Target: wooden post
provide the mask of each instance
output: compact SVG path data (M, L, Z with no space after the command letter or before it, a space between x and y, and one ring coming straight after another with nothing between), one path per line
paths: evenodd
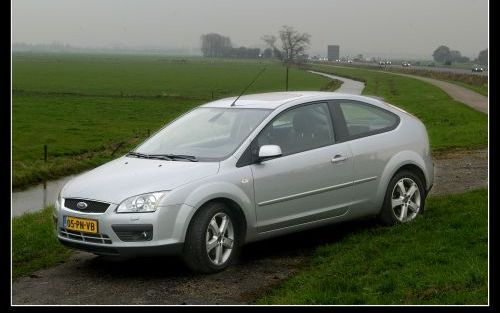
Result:
M211 98L213 101L214 97L214 93L212 90L211 94Z
M284 90L288 91L288 87L289 73L289 68L287 63L286 68L286 89Z

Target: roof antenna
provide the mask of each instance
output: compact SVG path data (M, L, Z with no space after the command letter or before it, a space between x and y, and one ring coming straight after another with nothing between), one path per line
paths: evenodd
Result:
M252 82L244 89L241 93L233 102L230 106L234 106L236 102L246 91L257 79L261 74L261 73L265 71L266 68L263 68L256 76Z

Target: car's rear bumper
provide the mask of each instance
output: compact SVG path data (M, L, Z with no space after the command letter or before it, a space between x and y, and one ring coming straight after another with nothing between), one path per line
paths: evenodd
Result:
M70 248L80 250L97 254L119 256L141 256L164 255L178 255L182 253L183 247L183 243L177 243L162 245L150 246L132 246L128 247L118 246L110 246L99 244L82 243L78 241L65 239L58 237L60 243Z

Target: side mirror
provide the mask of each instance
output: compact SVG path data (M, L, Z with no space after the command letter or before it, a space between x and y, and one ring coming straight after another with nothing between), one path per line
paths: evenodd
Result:
M260 147L258 157L259 157L259 161L262 161L281 156L282 152L280 146L276 145L264 145Z

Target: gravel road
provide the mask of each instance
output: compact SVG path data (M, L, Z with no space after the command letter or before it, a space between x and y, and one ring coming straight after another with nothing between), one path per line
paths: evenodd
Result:
M12 286L13 304L196 304L248 304L263 294L282 280L292 275L318 246L339 241L347 234L377 226L373 219L343 223L246 245L238 263L226 271L212 275L199 275L189 272L179 259L172 258L111 259L82 252L75 253L68 262L52 268L38 271L29 277L24 277L15 281ZM487 186L488 150L464 150L437 155L433 158L436 164L435 183L432 194L456 193Z

